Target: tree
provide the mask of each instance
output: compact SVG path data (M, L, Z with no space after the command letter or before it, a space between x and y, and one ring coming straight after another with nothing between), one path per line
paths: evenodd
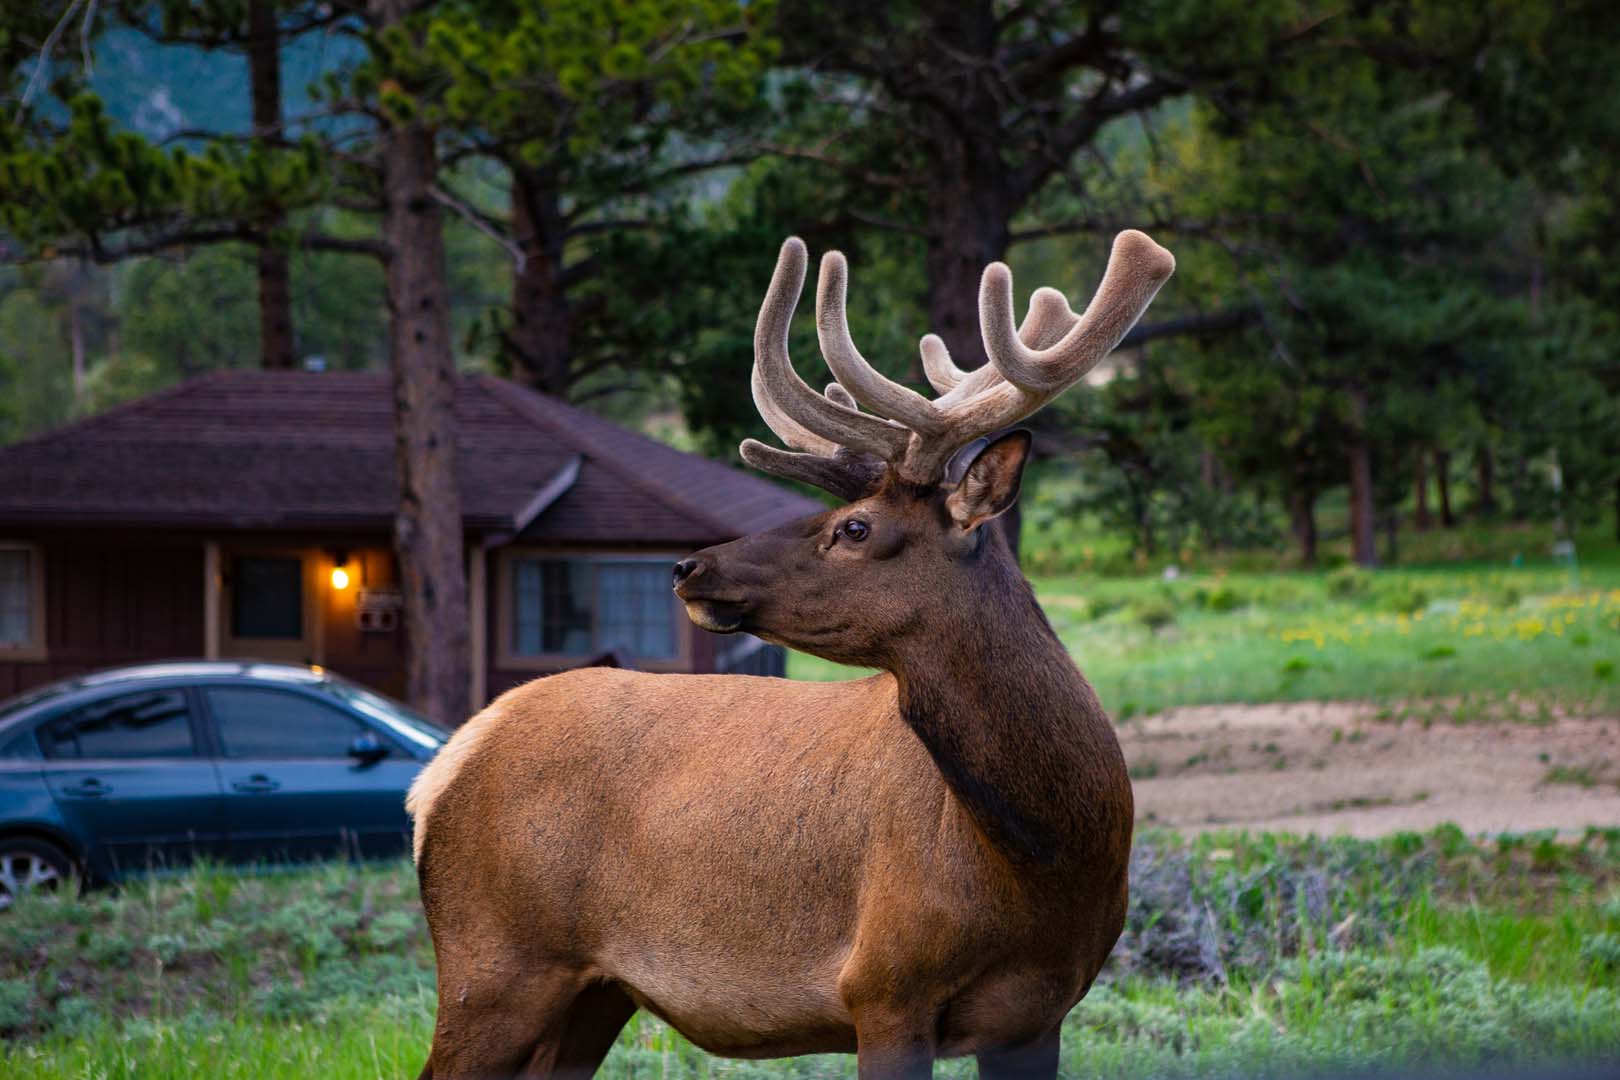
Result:
M740 123L758 110L760 81L774 48L762 33L771 5L723 0L623 0L609 5L587 0L535 6L510 0L476 0L435 9L423 59L442 75L425 107L444 117L443 172L434 192L439 200L497 240L510 254L514 265L510 305L490 321L501 361L521 382L563 398L604 369L634 367L638 355L661 344L641 333L643 321L630 314L652 297L625 293L624 270L636 253L635 234L669 227L669 191L677 181L748 159ZM458 189L477 179L506 186L508 214L491 212ZM491 178L469 169L468 163L494 168Z

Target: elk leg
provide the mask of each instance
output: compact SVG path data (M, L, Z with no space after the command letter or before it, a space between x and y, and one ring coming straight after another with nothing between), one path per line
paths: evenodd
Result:
M438 1012L432 1046L424 1074L443 1080L464 1077L514 1077L545 1050L554 1049L561 1036L568 1009L579 991L575 974L554 969L529 972L512 972L469 964L459 972L440 972Z
M980 1080L1053 1080L1058 1073L1060 1038L1058 1028L1023 1047L977 1054Z
M587 987L574 1000L568 1011L562 1035L555 1048L556 1052L549 1076L562 1080L586 1080L594 1074L612 1048L620 1031L637 1009L635 1002L618 986L608 983L598 983ZM531 1062L531 1069L536 1076L549 1075L535 1067L538 1062ZM536 1058L542 1057L548 1047L541 1047L536 1050Z
M927 1080L932 1077L934 1054L933 1018L910 1016L869 1008L853 1011L857 1040L857 1063L859 1080Z

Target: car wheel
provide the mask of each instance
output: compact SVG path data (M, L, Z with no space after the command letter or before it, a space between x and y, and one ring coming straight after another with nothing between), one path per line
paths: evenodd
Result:
M7 910L25 893L37 891L55 891L70 887L74 875L72 859L66 852L52 843L32 837L0 837L0 912Z

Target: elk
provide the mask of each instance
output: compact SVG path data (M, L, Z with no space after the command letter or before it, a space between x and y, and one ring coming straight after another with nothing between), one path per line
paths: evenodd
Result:
M506 693L464 725L415 782L409 797L422 898L437 957L438 1012L425 1077L591 1075L637 1008L658 1015L697 1045L719 1055L756 1058L854 1051L860 1077L928 1077L936 1057L975 1055L983 1077L1054 1077L1061 1020L1088 990L1124 925L1134 800L1110 719L1044 616L993 519L1015 502L1031 438L1024 429L997 435L1071 386L1119 343L1175 268L1171 255L1139 231L1117 236L1099 291L1081 316L1054 289L1039 289L1015 331L1010 271L998 262L984 270L979 304L988 365L964 372L932 334L920 342L932 399L880 376L857 350L846 327L846 261L835 252L822 259L815 312L821 350L837 381L818 394L790 366L787 331L806 274L806 247L794 237L784 244L757 322L752 388L759 412L790 450L745 440L741 456L761 471L822 486L848 505L694 554L674 567L675 590L695 624L716 633L740 632L881 673L842 684L585 668L537 680Z

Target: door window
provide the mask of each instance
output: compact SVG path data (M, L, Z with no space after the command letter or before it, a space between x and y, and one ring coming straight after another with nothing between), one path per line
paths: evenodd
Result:
M178 689L156 689L106 698L73 710L49 722L41 732L40 746L47 758L116 759L192 757L194 753L189 711L184 692Z
M204 690L226 758L347 758L355 738L371 729L340 710L298 694L250 687L214 687Z

